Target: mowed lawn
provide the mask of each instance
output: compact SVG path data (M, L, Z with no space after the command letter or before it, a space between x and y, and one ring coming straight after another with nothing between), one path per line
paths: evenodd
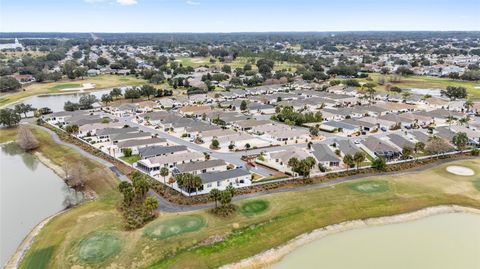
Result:
M299 235L328 225L350 220L389 215L412 211L431 206L451 204L480 208L480 191L475 187L480 174L480 159L472 159L444 164L428 170L391 176L371 177L328 187L266 195L235 203L244 209L231 218L215 217L206 210L199 210L181 213L169 213L161 212L159 217L141 229L126 232L122 227L122 220L115 208L120 196L115 190L98 200L86 203L55 218L41 232L26 256L21 268L30 268L31 260L47 249L54 249L48 263L48 268L70 268L74 267L105 268L111 266L117 268L213 268L251 256L270 248L278 246ZM123 245L118 255L99 262L86 264L79 259L80 242L90 236L92 232L103 232L118 235ZM453 164L468 167L475 171L477 175L470 177L455 176L445 171L446 167ZM178 227L179 220L187 217L201 218L204 225L200 227ZM269 205L250 213L245 215L245 210L252 203ZM221 242L212 243L212 238L223 238ZM170 236L162 236L166 232Z
M176 61L180 63L184 66L188 66L197 67L208 65L209 66L215 66L219 69L221 69L223 65L230 65L232 68L232 70L236 68L243 68L245 64L249 63L252 65L252 69L255 70L257 69L255 62L261 58L257 57L237 57L234 61L222 63L217 60L215 63L210 63L210 57L179 57ZM281 70L285 69L287 70L289 69L294 72L299 65L298 64L282 61L276 61L274 65L274 70Z
M82 87L83 84L87 83L91 83L95 84L95 88L90 91L97 90L106 88L128 86L137 86L147 84L145 80L137 78L133 76L102 75L95 77L85 77L84 79L72 80L63 80L56 82L34 83L14 92L8 93L0 93L0 107L2 107L15 102L21 99L31 96L43 94L58 93L62 93L61 89Z
M399 82L390 82L390 75L384 76L385 80L385 84L390 84L399 87L403 89L408 88L431 89L446 89L448 86L465 87L470 95L475 99L480 99L480 88L475 88L480 86L480 81L472 81L456 80L445 78L425 76L408 76L402 77ZM378 84L379 79L382 75L378 73L370 73L369 76L373 81ZM382 92L386 92L385 86L381 85L376 86L376 90ZM365 79L362 79L361 82L369 82Z

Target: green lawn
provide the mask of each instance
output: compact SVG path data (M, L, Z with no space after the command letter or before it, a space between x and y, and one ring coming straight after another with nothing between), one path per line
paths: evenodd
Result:
M138 155L134 155L127 157L123 156L119 158L126 162L130 164L132 164L140 160L142 158Z
M95 77L90 77L82 79L72 80L65 79L57 82L50 82L34 83L25 87L17 91L6 93L0 93L0 107L6 106L19 100L31 96L44 94L61 93L60 89L81 87L84 83L91 83L95 84L95 88L90 91L114 87L129 86L137 86L149 83L142 79L132 76L102 75Z
M390 82L391 75L385 75L385 84L389 84L402 88L409 88L432 89L445 89L449 86L465 87L471 96L476 99L480 99L480 89L476 89L475 87L480 86L480 82L458 80L454 80L446 78L435 77L425 76L408 76L402 77L399 82ZM372 82L378 83L379 79L382 75L378 73L370 73L368 77L372 78ZM374 89L380 92L386 92L385 86L379 85ZM365 79L359 80L363 82L369 82Z
M53 90L59 90L71 88L77 88L82 87L82 84L78 83L65 83L63 84L58 84L53 86L48 89Z
M288 192L267 195L238 202L239 213L229 218L217 217L205 210L180 213L161 212L159 217L143 228L132 231L124 231L122 223L122 218L116 209L119 197L118 191L114 191L94 201L86 203L55 218L42 230L27 254L21 268L30 268L25 265L33 260L37 251L52 246L54 251L47 268L70 268L84 265L79 256L79 243L91 237L92 233L105 233L118 235L123 244L119 255L113 256L103 262L89 264L89 268L104 268L110 266L129 268L216 268L226 263L234 262L258 253L267 249L278 246L299 235L324 226L349 220L397 214L436 205L455 204L480 208L480 193L473 184L480 174L480 159L450 162L422 172L380 177L372 177L323 188ZM446 166L454 164L471 168L476 172L476 176L468 177L455 176L445 171ZM257 201L263 201L269 205L265 208L263 203ZM224 238L219 243L214 238Z

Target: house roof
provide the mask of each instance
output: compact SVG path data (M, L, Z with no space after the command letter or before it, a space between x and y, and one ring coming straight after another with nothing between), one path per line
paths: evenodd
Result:
M151 137L152 135L151 133L147 132L138 132L134 133L124 133L114 134L110 135L110 140L115 141L130 139L141 138Z
M209 160L196 162L192 162L183 164L179 164L176 166L179 173L186 173L199 170L222 166L226 165L225 160L216 159L214 160Z
M335 142L342 153L346 155L349 154L353 156L356 153L361 151L351 140L347 139L343 140L336 140Z
M392 152L400 152L397 149L387 143L387 142L375 137L369 136L361 143L371 151L378 154L379 155L385 155L385 153Z
M141 160L139 162L149 167L156 166L161 166L165 164L170 164L182 162L201 160L205 156L201 153L197 152L192 152L188 151L186 152L181 152L167 155L163 155Z
M139 146L157 144L166 142L166 139L162 138L155 137L148 139L134 139L120 142L116 145L120 148L123 148Z
M187 147L182 145L176 145L174 146L150 146L139 149L139 155L143 158L147 158L160 155L171 154L177 152L183 151L187 151Z
M325 144L321 144L317 143L312 145L313 153L314 157L320 162L338 162L339 160L338 156Z
M407 147L412 149L415 147L415 143L397 134L389 134L387 136L393 144L394 144L400 148L402 148Z
M116 134L120 134L129 133L138 132L138 128L136 127L130 127L126 128L109 128L99 129L96 133L97 136L109 135Z
M224 171L216 172L209 172L201 174L199 176L203 184L231 179L251 175L248 171L243 169L237 168L238 169L233 169Z

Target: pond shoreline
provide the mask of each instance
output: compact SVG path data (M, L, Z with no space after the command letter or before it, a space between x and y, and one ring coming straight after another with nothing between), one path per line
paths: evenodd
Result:
M30 248L32 244L37 236L48 222L55 217L66 212L70 209L76 206L76 205L70 208L66 208L52 215L47 217L33 227L23 239L16 249L14 253L10 256L6 263L3 265L5 269L13 269L18 268L24 256ZM40 152L36 151L31 153L36 159L46 167L54 172L66 184L64 180L65 176L65 172L62 167L58 166ZM80 204L88 200L95 199L95 195L91 193L87 192L82 192L84 197ZM15 143L15 141L8 141L4 143L0 143L0 146L11 143Z
M480 214L480 210L473 208L454 205L444 205L424 208L416 211L389 216L370 218L362 220L353 220L331 225L321 228L316 229L311 232L300 235L278 247L267 250L248 258L243 259L238 262L222 266L221 269L265 268L276 263L291 252L298 248L316 240L323 238L330 235L356 229L400 223L412 221L427 217L443 214L452 213L465 213Z

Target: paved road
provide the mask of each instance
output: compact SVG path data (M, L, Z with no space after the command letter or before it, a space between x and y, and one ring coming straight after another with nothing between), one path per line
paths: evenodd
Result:
M250 198L257 197L269 194L312 189L326 187L344 182L361 179L368 177L372 177L372 175L354 175L352 176L339 178L331 181L308 185L303 185L294 187L273 189L254 193L236 196L232 199L235 201L239 201ZM75 145L62 141L56 133L47 128L39 126L50 134L56 143L66 146L75 150L86 157L92 159L109 168L116 174L118 175L120 180L125 180L129 181L128 177L122 174L119 170L115 168L113 164L105 160L91 154L85 151L81 148ZM214 207L214 202L210 203L198 205L180 205L171 203L155 192L151 191L148 193L154 196L159 200L159 210L166 212L184 212ZM396 175L413 173L425 170L439 165L445 163L458 160L444 159L419 167L403 171L404 172L388 172L375 174L375 177L392 175ZM467 156L465 159L470 159Z

